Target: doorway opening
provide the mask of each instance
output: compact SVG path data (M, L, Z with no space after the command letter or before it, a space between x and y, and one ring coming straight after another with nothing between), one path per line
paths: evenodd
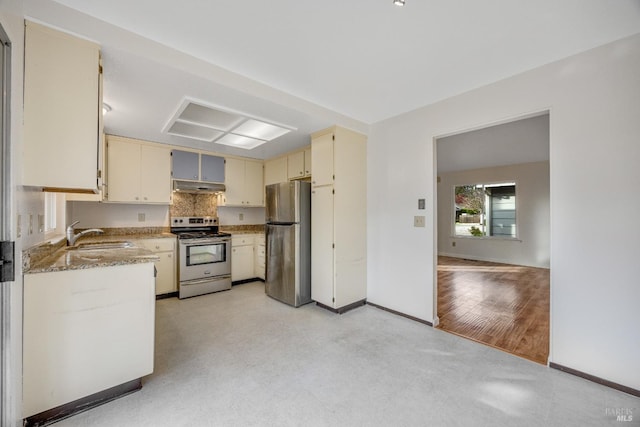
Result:
M436 310L439 329L497 348L542 364L547 364L549 352L550 258L550 238L549 113L545 112L513 121L436 139L437 179L437 297Z

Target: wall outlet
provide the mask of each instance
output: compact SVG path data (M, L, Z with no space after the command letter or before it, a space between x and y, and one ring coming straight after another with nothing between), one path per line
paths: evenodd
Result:
M425 216L414 216L414 227L425 227Z
M451 242L453 248L454 247L456 246L456 242L454 241Z
M145 213L138 213L138 222L145 222L146 218L146 217Z
M244 220L244 215L243 213L239 213L239 220L242 221Z

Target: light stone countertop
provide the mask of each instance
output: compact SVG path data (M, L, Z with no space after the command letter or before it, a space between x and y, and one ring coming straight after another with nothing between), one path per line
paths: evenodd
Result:
M49 255L34 263L22 273L27 274L94 268L153 262L158 261L159 257L149 250L139 247L77 250L66 246L61 246ZM162 238L177 238L172 233L142 233L140 234L110 235L98 235L84 236L78 240L77 245L89 243L130 242L134 240Z

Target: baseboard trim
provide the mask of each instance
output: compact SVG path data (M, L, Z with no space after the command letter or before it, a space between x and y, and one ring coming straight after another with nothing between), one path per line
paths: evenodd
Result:
M246 279L235 281L232 282L232 286L234 286L248 283L258 281L260 281L264 283L264 280L260 278L256 277L254 278Z
M141 379L136 379L85 397L26 418L23 422L23 427L38 427L45 426L109 402L142 389L142 384Z
M433 328L433 324L430 322L398 311L381 306L380 305L369 302L367 302L367 305L371 305L371 306L396 315L427 325Z
M550 362L548 367L558 370L580 377L585 379L608 387L640 398L640 390L634 389L630 387L626 386L589 374L561 365L551 362Z
M166 299L169 298L178 297L178 292L176 291L177 292L172 292L164 294L156 295L156 300Z
M338 314L342 314L346 312L366 304L366 299L361 300L336 309L333 308L318 302L316 302L316 305L320 307L335 313Z

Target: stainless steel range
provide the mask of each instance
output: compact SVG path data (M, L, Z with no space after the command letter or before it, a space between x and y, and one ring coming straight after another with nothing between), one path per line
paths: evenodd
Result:
M179 250L178 255L179 299L231 289L231 234L219 232L218 227L218 217L171 217L171 233L178 235Z

